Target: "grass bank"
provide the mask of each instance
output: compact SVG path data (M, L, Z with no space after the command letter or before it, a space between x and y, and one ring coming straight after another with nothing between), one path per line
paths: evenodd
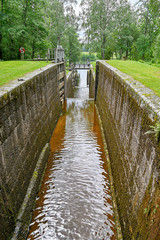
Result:
M50 63L48 63L40 61L4 61L0 61L0 86L1 86L11 81L24 76L26 74L35 70L39 68L41 68Z
M160 96L160 67L158 67L144 63L133 61L127 60L129 61L115 60L108 60L107 63L108 63L122 72L127 73L125 74L129 75L146 86L147 87L151 89L159 96Z
M92 64L94 70L96 73L96 62L90 62L90 64Z

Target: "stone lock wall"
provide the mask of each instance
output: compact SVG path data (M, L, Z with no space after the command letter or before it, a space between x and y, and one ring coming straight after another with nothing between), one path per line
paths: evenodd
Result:
M62 91L63 86L59 87L60 76L58 77L60 73L64 76L64 66L60 67L61 64L51 64L41 69L37 70L32 73L27 75L22 79L16 80L11 83L0 88L0 173L0 235L0 239L3 240L10 239L11 235L13 232L25 197L30 183L31 178L36 179L38 175L37 185L41 179L41 175L35 169L37 163L40 155L44 155L45 162L48 156L47 148L45 147L51 136L62 109L61 104L60 97L62 97ZM28 206L34 204L33 199L31 204L28 200L23 207L27 207L31 210L33 206ZM22 220L18 218L18 222L25 221L22 215ZM43 162L43 167L39 167L43 172L45 164ZM34 190L34 194L38 193L36 187ZM31 190L28 195L32 194ZM23 237L18 239L25 239Z
M95 98L95 73L93 69L93 66L91 66L91 68L87 73L87 81L89 85L89 98Z
M72 98L73 96L74 91L74 87L77 85L78 79L79 78L77 70L74 70L73 68L73 70L69 72L66 78L65 94L65 97L68 98Z
M154 134L144 134L150 129L149 126L154 125L157 120L160 120L160 100L151 90L146 88L141 84L107 64L105 61L97 61L96 78L95 88L97 89L96 94L96 102L103 124L104 132L108 147L113 177L117 203L123 236L125 240L134 239L144 240L149 239L160 239L159 221L160 217L160 144L155 138Z

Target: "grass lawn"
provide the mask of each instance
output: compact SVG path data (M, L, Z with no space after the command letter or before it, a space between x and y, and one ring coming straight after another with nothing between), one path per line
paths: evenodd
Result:
M0 86L1 86L11 81L12 80L16 79L23 76L28 73L33 71L39 68L41 68L50 63L48 63L40 61L4 61L0 61Z
M144 63L133 61L127 60L129 61L115 60L108 60L107 63L118 69L122 72L127 73L125 74L129 75L146 86L147 87L151 89L159 96L160 96L160 67L158 67Z
M67 70L66 70L66 75L71 71Z
M96 73L96 62L90 62L91 65L92 63L93 69Z

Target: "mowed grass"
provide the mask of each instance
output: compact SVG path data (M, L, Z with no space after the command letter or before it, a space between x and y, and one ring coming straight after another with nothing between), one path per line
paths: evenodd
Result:
M24 76L24 75L37 69L41 68L45 66L50 63L35 61L0 61L0 86L1 86L11 81Z
M96 62L90 62L91 65L92 63L93 69L96 73Z
M128 75L129 75L146 86L147 87L153 90L156 94L156 95L160 96L160 67L158 67L144 63L142 63L134 61L129 60L125 61L119 60L108 60L107 63L108 63L122 72L127 74Z

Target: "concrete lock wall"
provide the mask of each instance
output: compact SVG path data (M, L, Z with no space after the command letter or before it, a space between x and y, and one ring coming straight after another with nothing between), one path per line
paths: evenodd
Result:
M150 128L149 126L154 125L157 120L160 120L160 100L151 90L146 88L140 83L107 64L105 61L98 61L97 63L95 89L96 89L96 104L103 123L104 132L108 147L113 177L117 203L122 230L123 238L127 240L132 239L146 240L147 239L160 239L159 223L160 215L160 179L159 175L160 171L160 144L156 139L154 134L145 134Z
M41 179L49 153L49 147L48 143L62 109L61 105L62 97L64 98L64 86L63 82L65 77L64 70L64 63L59 64L51 64L30 74L26 75L23 79L16 80L11 83L0 88L0 174L0 239L10 239L11 236L16 226L17 231L12 239L25 239L24 235L26 234L28 225L30 219L35 197L37 192L37 189Z

